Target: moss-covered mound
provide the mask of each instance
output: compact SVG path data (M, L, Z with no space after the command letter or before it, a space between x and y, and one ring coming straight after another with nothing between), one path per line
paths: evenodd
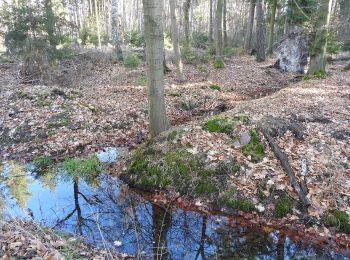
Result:
M190 198L202 198L219 205L234 209L245 211L251 211L255 209L254 204L237 192L232 191L239 191L229 183L230 177L239 175L241 167L234 158L218 163L213 166L206 161L206 154L196 151L190 144L184 144L179 141L183 134L183 130L174 130L165 133L141 146L133 155L130 159L128 165L128 169L120 176L130 184L134 186L148 191L161 190L179 192L182 196L186 196Z

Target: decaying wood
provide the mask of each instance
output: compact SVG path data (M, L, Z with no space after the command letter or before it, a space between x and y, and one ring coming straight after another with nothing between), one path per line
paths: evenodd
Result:
M282 167L288 175L291 183L294 188L298 194L302 202L305 206L309 206L311 204L309 200L304 193L299 184L295 176L294 172L289 163L287 155L281 150L267 130L267 129L260 127L260 130L263 134L267 140L272 150L280 162Z

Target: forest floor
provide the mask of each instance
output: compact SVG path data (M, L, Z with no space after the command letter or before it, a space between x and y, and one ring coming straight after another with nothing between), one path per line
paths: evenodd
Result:
M302 179L301 175L306 165L308 197L312 203L306 214L317 220L308 226L307 230L325 237L332 236L337 232L336 227L329 228L318 224L329 210L336 208L350 215L350 171L349 167L350 153L350 71L344 71L345 64L338 62L329 64L329 73L326 78L305 80L299 75L291 73L283 73L271 67L274 61L270 59L264 63L256 63L253 57L240 56L225 60L225 69L215 70L211 65L185 65L185 71L188 81L179 85L175 79L175 69L166 75L166 104L168 116L172 125L181 127L184 131L176 143L191 144L190 154L205 154L208 165L215 165L234 156L241 167L241 175L230 183L240 190L244 196L252 201L260 212L272 212L274 207L273 201L280 197L272 193L272 200L261 201L257 192L260 188L259 183L266 182L263 192L265 197L271 197L269 186L274 186L276 190L285 192L297 201L298 197L282 167L263 136L261 140L265 148L265 156L263 160L253 163L251 156L244 156L240 145L233 145L231 140L225 133L210 133L198 126L205 124L211 116L219 114L226 118L233 118L239 115L246 115L250 124L236 123L234 130L236 136L240 136L262 124L271 121L286 126L283 132L275 137L275 141L286 154L298 181ZM96 60L84 58L79 64L66 64L70 69L61 74L61 86L25 85L16 83L17 72L15 64L1 68L0 89L0 159L30 160L39 155L49 155L58 160L68 156L86 156L106 147L126 147L130 150L138 146L138 131L142 132L145 139L149 139L148 132L147 90L145 86L145 65L135 69L128 69ZM303 215L297 207L283 219L304 222ZM335 237L343 247L349 246L350 236L338 233ZM196 200L197 205L205 205L205 200ZM123 160L120 167L125 167Z

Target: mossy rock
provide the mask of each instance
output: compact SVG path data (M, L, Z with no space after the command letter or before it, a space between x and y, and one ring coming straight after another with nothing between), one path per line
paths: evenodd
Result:
M234 128L234 121L232 120L220 117L216 117L208 121L201 127L211 133L217 132L215 133L224 133L230 136L232 135Z
M347 213L336 209L335 210L331 210L325 215L324 220L326 226L335 227L336 227L338 231L350 234L350 218L347 214Z
M263 144L262 145L261 140L256 130L250 130L249 133L251 138L250 142L242 147L242 152L245 156L249 156L251 157L251 161L255 163L262 161L265 156L265 152Z
M275 205L275 209L274 213L276 217L283 217L292 212L293 206L294 205L293 201L287 194L283 194L283 196L276 201Z

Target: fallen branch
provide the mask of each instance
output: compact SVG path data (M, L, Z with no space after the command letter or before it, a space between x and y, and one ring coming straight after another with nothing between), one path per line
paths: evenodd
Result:
M298 194L301 200L305 206L309 206L311 204L309 200L304 193L299 184L295 176L294 172L289 163L287 155L282 151L273 139L273 138L268 132L265 128L260 127L260 129L259 129L263 134L267 140L272 150L280 162L282 167L288 175L291 183L294 188Z

